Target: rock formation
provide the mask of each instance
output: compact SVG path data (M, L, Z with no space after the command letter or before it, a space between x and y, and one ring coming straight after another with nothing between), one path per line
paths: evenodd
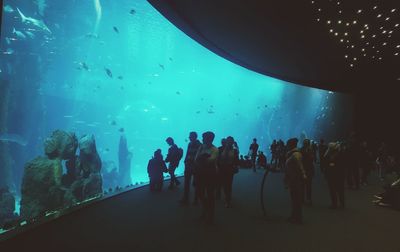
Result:
M119 145L119 150L118 154L119 160L119 177L120 175L119 183L120 185L125 186L131 184L131 164L132 154L128 149L127 140L125 136L121 134Z

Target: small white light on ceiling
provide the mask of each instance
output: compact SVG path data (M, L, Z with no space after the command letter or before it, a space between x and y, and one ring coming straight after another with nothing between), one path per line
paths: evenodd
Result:
M390 18L391 17L388 17L384 20L388 21Z
M343 34L346 36L348 36L348 33L346 32Z
M374 34L371 36L374 38L377 36Z
M321 20L318 18L317 21L318 22Z
M354 45L351 45L351 48L354 48Z
M382 57L377 58L380 60L382 60Z
M372 56L373 60L375 57L376 56Z
M369 45L369 42L366 42L366 45Z
M386 46L388 44L385 42L381 44L384 46Z
M338 0L337 5L340 5L340 2Z
M379 18L383 15L381 14L379 14L378 13L377 18Z
M393 55L398 56L400 54L397 52Z
M329 20L328 19L327 24L331 24L331 21Z
M338 20L338 24L341 24L343 22L340 20Z
M365 35L361 35L361 38L365 38Z
M337 32L333 35L338 36L338 33Z
M364 24L364 27L368 27L368 24Z
M385 30L381 33L385 34L387 31Z
M364 52L366 50L363 48L360 50Z
M330 29L331 34L333 31L333 29Z
M398 27L400 24L395 24L395 27Z
M377 6L374 6L373 8L374 10L377 9Z
M400 45L397 45L396 48L400 48Z
M342 12L342 10L339 10L339 14L343 13Z
M321 12L321 8L319 8L318 11Z
M350 63L350 67L353 67L355 65L351 64Z
M361 13L362 11L360 8L357 12L357 13Z
M345 58L348 58L348 55L345 55Z
M357 58L355 57L352 59L355 61L357 61Z
M391 31L387 32L390 34L393 33L392 29Z
M312 1L311 0L311 4L314 4L316 2Z
M364 57L368 56L366 55L368 54L363 54Z
M383 27L380 27L380 29L383 29Z
M344 42L344 40L342 39L340 39L340 42Z
M365 31L361 30L360 33L363 33Z
M346 23L346 26L349 26L350 24L351 23Z
M396 11L396 9L392 9L391 11L392 13Z
M354 19L353 24L356 24L358 22L355 20Z

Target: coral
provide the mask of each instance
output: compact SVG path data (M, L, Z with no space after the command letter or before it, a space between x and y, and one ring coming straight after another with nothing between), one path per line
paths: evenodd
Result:
M59 130L55 130L49 138L46 139L44 144L45 154L51 159L59 158L63 160L67 160L74 157L78 146L78 142L76 137L74 133L70 133Z

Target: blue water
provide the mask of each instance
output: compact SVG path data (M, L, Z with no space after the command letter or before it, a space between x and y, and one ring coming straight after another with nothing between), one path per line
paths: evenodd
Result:
M251 140L256 136L262 150L269 154L268 148L273 139L285 139L305 133L311 139L327 138L333 140L351 125L351 98L343 94L299 86L250 71L214 54L190 38L168 21L144 0L67 0L42 1L4 0L4 6L12 7L4 11L2 27L0 77L9 81L14 105L9 107L7 132L0 132L19 136L27 141L27 146L16 146L10 141L11 155L16 167L10 176L17 189L19 185L24 163L38 155L43 155L42 141L56 128L75 132L79 136L86 134L94 134L101 159L118 164L118 143L122 127L128 140L129 149L133 153L131 179L133 183L147 180L146 167L148 160L157 148L162 148L164 156L168 147L164 140L169 136L173 137L178 145L186 149L189 131L205 132L212 129L216 134L215 145L219 144L221 138L232 135L238 143L242 154L247 154ZM29 23L23 23L17 8L25 15L44 22L48 30ZM25 34L25 39L13 32L13 28ZM182 163L177 172L183 173Z

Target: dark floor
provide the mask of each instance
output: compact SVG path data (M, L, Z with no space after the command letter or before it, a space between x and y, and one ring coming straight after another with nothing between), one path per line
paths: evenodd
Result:
M150 193L147 187L129 192L100 202L29 231L1 244L16 251L102 251L110 249L116 251L197 251L201 252L218 251L367 251L400 251L400 212L385 208L378 207L371 205L372 195L380 189L379 182L357 191L346 191L347 208L343 210L330 210L326 182L318 176L314 182L314 206L304 208L304 226L294 225L285 222L290 210L287 190L283 187L281 174L270 174L267 182L265 199L269 218L262 217L259 199L259 193L263 172L254 173L249 170L241 170L234 180L234 203L232 209L225 209L222 202L217 203L215 226L205 226L198 219L201 208L192 206L182 207L177 203L182 193L182 188L157 194Z

